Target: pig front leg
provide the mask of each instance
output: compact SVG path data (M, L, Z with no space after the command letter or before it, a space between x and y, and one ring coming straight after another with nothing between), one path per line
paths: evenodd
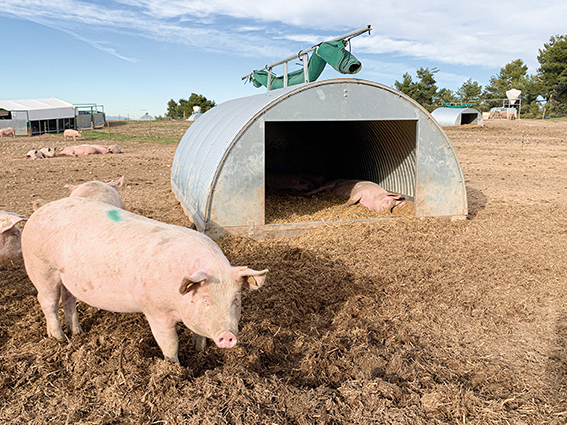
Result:
M66 325L73 335L81 334L82 330L79 322L76 304L76 298L69 292L65 286L61 286L61 299L64 311Z
M179 363L178 354L178 337L175 326L177 322L169 320L158 319L145 315L150 325L154 337L163 354L166 359L175 363Z
M192 337L192 341L195 349L199 352L203 353L205 351L206 347L206 337L193 333Z

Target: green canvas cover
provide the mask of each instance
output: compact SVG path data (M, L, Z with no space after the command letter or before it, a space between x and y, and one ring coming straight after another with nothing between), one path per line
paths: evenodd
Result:
M323 71L327 63L340 73L345 74L354 74L360 71L362 66L355 56L346 50L346 40L338 40L340 41L326 42L322 43L316 47L308 62L307 66L309 81L316 81ZM283 80L283 76L277 76L273 74L269 74L265 69L261 71L255 71L250 75L249 79L256 88L263 86L267 87L268 76L270 75L270 88L275 89L284 87ZM303 69L299 69L288 74L288 86L304 83L305 82Z

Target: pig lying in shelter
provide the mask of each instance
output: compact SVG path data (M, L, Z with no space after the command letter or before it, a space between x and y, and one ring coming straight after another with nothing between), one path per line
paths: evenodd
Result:
M25 216L18 214L4 211L0 211L0 264L5 264L18 262L22 260L21 241L21 231L16 224L21 221L25 220Z
M38 300L46 318L48 335L61 340L65 339L58 316L58 305L61 298L65 315L65 321L73 335L81 332L76 306L76 298L97 308L117 312L142 312L146 316L154 336L165 357L174 362L178 362L178 340L175 323L183 322L193 333L196 346L200 349L205 348L205 338L211 338L219 348L231 348L237 344L238 323L241 313L241 288L257 289L263 284L268 270L257 271L246 267L232 267L218 246L207 236L188 228L167 224L134 214L99 201L80 197L67 197L44 205L32 214L22 233L22 251L26 270L38 293Z
M359 203L367 207L370 211L377 212L386 211L390 212L396 206L402 205L405 201L403 200L401 195L390 193L375 183L370 181L338 179L328 182L317 189L308 193L310 195L325 191L330 191L348 199L346 205L352 205Z

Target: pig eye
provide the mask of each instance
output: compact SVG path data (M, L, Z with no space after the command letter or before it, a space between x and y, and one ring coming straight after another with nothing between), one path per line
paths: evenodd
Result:
M210 305L210 300L207 298L203 298L203 300L202 300L205 305L208 306Z
M234 301L235 304L239 304L241 300L241 296L240 295L236 295Z

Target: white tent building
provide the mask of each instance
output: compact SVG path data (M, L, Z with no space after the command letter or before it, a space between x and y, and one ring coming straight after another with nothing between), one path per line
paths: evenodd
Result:
M11 127L15 129L17 135L33 135L45 133L55 133L63 131L64 129L75 128L76 107L72 104L53 98L47 99L11 100L0 100L0 128Z

